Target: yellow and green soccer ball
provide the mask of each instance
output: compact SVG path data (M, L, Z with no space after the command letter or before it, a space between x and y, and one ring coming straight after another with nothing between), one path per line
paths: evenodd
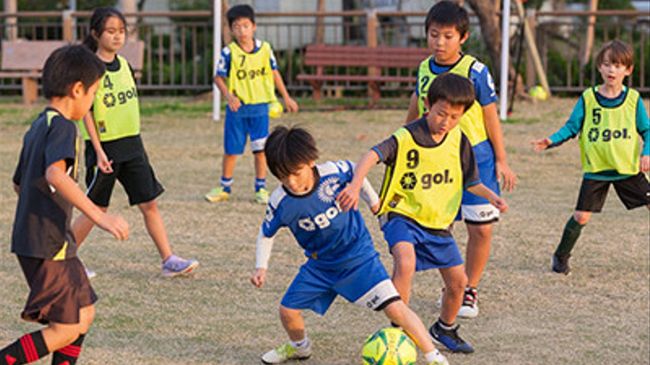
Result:
M275 119L280 118L284 110L282 105L278 100L271 102L269 106L269 116L271 119Z
M533 87L529 90L529 95L534 99L543 101L547 99L548 95L546 91L542 86L538 85Z
M413 341L400 329L389 327L380 330L367 338L362 350L362 365L415 365L417 360L417 350Z

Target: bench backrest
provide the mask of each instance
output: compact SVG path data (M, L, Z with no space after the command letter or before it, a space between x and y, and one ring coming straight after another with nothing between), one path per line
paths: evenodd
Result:
M7 71L41 71L47 58L53 51L68 44L68 42L62 41L35 41L19 40L17 41L2 41L1 45L2 49L0 66L0 70ZM125 57L129 62L134 70L140 70L143 68L144 52L144 41L138 41L136 42L127 42L119 53Z
M371 48L363 46L344 46L322 45L310 45L306 47L305 60L305 65L310 66L322 67L329 66L355 66L389 68L416 68L420 62L431 54L429 50L421 48L401 47L381 47Z

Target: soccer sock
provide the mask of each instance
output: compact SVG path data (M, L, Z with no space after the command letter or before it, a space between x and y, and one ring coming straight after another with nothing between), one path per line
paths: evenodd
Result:
M309 344L309 339L305 336L306 337L301 340L297 341L290 341L291 345L295 348L300 348L304 347Z
M567 223L564 229L562 237L560 242L555 252L555 255L560 256L565 256L570 254L581 233L582 228L583 229L584 225L580 225L572 216Z
M260 189L265 188L266 188L266 179L264 178L256 178L255 181L255 190L257 193Z
M233 178L227 178L223 176L221 178L221 185L223 189L224 192L231 193L231 187L233 182Z
M30 334L26 334L10 345L0 350L0 365L17 365L30 363L36 361L49 353L41 331L37 331Z
M85 336L83 333L75 341L69 345L62 348L58 350L53 353L52 361L52 365L75 365L79 356L81 351L81 347L83 343Z
M452 330L454 327L454 323L448 324L445 322L440 318L439 317L438 322L439 326L444 330Z
M445 358L444 357L437 349L434 349L434 350L425 354L425 358L427 362L428 363L432 363L437 360L439 361Z

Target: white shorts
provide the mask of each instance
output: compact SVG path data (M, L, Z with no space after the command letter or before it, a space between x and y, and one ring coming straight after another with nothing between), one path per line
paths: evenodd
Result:
M463 220L467 223L486 224L495 222L499 220L500 214L499 210L491 204L482 204L478 205L461 205L461 215Z

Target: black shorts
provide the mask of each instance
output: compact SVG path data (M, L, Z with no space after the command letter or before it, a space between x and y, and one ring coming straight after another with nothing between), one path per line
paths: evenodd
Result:
M614 185L615 190L620 199L628 210L643 206L650 205L650 183L642 172L626 179L615 181L603 181L588 179L583 179L576 208L577 211L600 212L604 204L610 185Z
M146 153L122 162L114 162L112 165L113 173L109 174L105 174L99 170L95 164L87 158L87 172L86 176L87 196L97 205L101 207L108 207L116 179L123 186L128 196L130 205L134 205L151 201L163 193L164 189L157 179L146 155Z
M23 256L17 256L19 262L28 284L30 291L26 304L21 316L24 320L38 322L43 324L54 323L74 324L79 323L79 309L93 304L97 301L97 297L87 277L81 261L76 257L60 261L48 260Z

